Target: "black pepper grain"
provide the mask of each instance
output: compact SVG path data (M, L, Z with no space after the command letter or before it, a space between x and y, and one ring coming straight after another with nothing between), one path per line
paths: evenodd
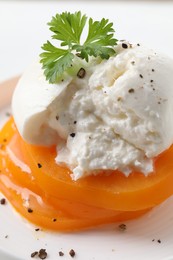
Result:
M132 88L127 91L130 93L134 93L134 89Z
M54 222L56 222L58 220L55 218L51 220Z
M122 48L127 49L128 47L129 46L125 43L122 43Z
M77 77L82 79L83 78L85 77L86 73L85 69L84 68L80 68L77 74Z
M75 133L71 133L70 135L73 139L74 138L76 134Z
M122 101L122 99L123 98L119 97L117 99L118 102Z
M126 224L121 224L117 227L122 231L125 231L127 228Z
M72 122L75 124L78 122L76 121Z
M5 205L6 204L6 200L7 199L4 198L0 199L0 203L1 205Z
M38 168L42 168L42 165L39 163L37 164Z
M28 208L28 213L32 213L34 211L30 208Z
M151 84L153 81L154 80L150 80Z
M61 251L59 251L59 256L64 256L64 253Z
M57 114L56 119L57 120L59 120L59 116Z
M38 255L38 251L34 251L36 252L31 253L31 258L33 258Z
M141 77L139 78L143 78L143 75L142 74L138 75Z
M159 239L156 241L159 243L161 243L161 240Z
M139 42L137 45L138 46L140 46Z
M131 64L134 65L135 63L135 61L132 61Z
M40 230L41 229L37 228L35 230L36 232Z
M73 257L75 256L75 252L72 248L69 252L69 254L72 258Z
M152 73L153 72L156 70L152 69Z
M38 253L38 257L41 259L46 259L47 258L47 254L46 249L40 249Z

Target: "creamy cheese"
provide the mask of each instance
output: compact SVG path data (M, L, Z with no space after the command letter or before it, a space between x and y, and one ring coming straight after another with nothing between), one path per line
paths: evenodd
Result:
M19 82L14 93L12 103L12 108L15 121L19 131L23 138L28 142L41 145L57 145L57 156L55 159L58 164L66 164L73 172L72 177L76 180L82 177L93 174L96 175L102 170L113 170L118 169L128 176L133 169L142 172L146 175L153 170L153 158L169 147L173 142L173 60L166 56L155 52L142 46L127 44L129 48L123 48L121 42L116 48L116 55L105 61L94 63L88 65L83 62L83 66L86 70L86 76L82 78L68 76L61 82L57 84L49 84L45 79L39 63L35 63L24 73Z

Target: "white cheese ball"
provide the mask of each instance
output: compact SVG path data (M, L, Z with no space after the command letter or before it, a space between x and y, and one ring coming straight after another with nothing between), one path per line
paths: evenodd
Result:
M86 69L86 76L82 78L68 76L64 81L57 84L50 84L46 81L39 63L35 63L24 73L19 82L14 93L12 103L12 110L17 127L21 135L27 142L38 145L57 145L57 153L56 162L67 165L73 172L72 178L76 180L87 175L97 174L102 170L120 170L127 176L134 170L142 171L147 176L153 169L153 158L168 148L173 142L173 60L165 55L157 53L150 49L136 45L133 46L127 43L120 43L116 48L116 55L100 63L83 64Z

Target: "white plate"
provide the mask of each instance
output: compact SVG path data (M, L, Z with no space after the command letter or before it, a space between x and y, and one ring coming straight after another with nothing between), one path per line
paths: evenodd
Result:
M144 216L136 220L126 222L127 228L125 232L118 230L118 223L86 231L75 233L65 233L67 234L40 231L36 232L35 227L22 218L13 210L8 201L7 205L0 205L0 259L5 260L30 260L32 251L37 251L41 248L45 248L48 254L48 259L54 260L61 259L72 259L69 255L69 251L73 248L77 254L74 259L85 260L125 260L129 259L138 260L169 260L173 259L173 198L170 199ZM4 88L0 87L0 121L1 125L7 118L6 112L9 112L9 107L13 90L12 88ZM66 254L61 258L57 252L62 251Z

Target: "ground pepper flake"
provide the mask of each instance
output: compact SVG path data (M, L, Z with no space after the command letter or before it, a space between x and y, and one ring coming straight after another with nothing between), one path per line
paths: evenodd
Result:
M42 165L39 163L37 164L38 168L42 168Z
M127 49L128 47L129 46L125 43L122 43L122 48Z
M54 222L56 222L58 220L55 218L51 220Z
M34 251L36 252L31 253L31 258L33 258L38 255L38 251Z
M75 133L71 133L70 135L73 139L74 138L76 134Z
M122 97L118 97L117 100L118 102L122 101Z
M4 198L3 197L0 201L1 206L2 205L5 205L6 203L6 199Z
M124 224L120 224L118 227L121 231L125 231L127 228L126 224L122 223Z
M86 73L86 72L84 68L80 68L77 74L77 77L80 78L84 78Z
M75 252L72 248L69 252L69 255L72 257L74 257L76 253Z
M46 259L47 258L47 254L46 249L40 249L38 253L38 257L41 259Z
M28 213L32 213L34 211L30 208L28 208Z
M133 88L129 89L128 93L129 92L130 93L134 93L134 89Z
M41 228L36 228L35 230L36 232L41 230L39 229Z
M64 253L61 251L59 251L59 256L64 256Z
M139 78L143 78L143 75L142 74L138 75L141 77Z
M157 241L160 245L161 241L159 238ZM156 241L154 240L156 239L152 239L152 242Z

